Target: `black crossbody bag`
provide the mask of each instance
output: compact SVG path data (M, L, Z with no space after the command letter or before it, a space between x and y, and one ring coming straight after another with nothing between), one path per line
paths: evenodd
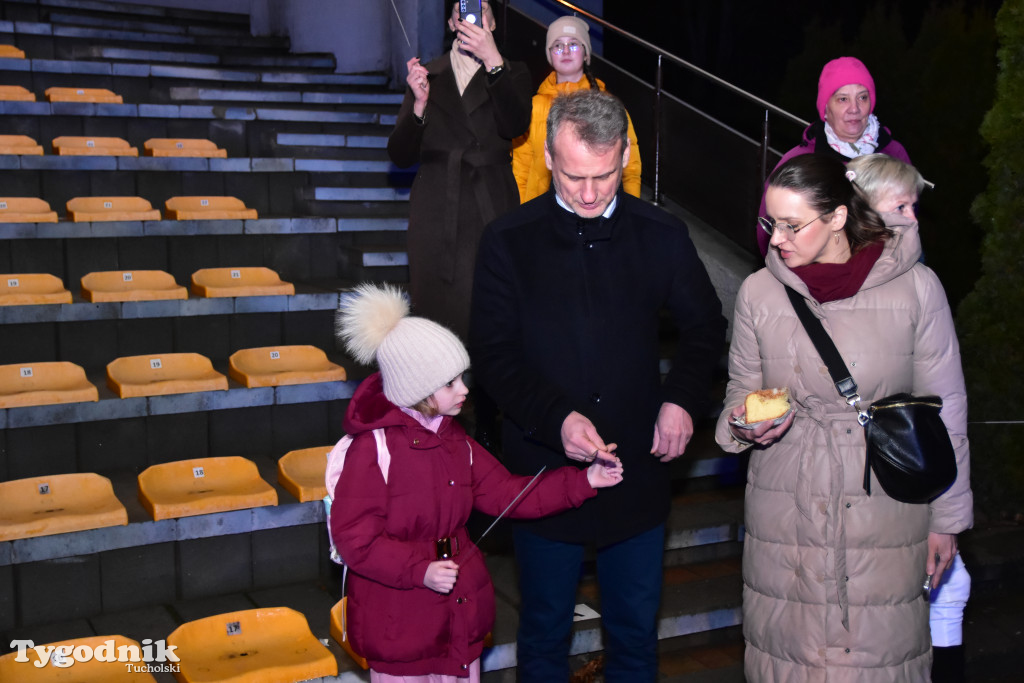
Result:
M939 415L943 401L937 396L915 396L905 393L894 394L874 402L866 409L861 407L857 386L830 336L799 294L787 285L787 293L797 315L826 366L837 390L858 413L858 422L865 428L866 454L863 487L870 496L870 474L873 469L878 482L891 498L906 503L928 503L950 487L957 477L955 454L946 428Z

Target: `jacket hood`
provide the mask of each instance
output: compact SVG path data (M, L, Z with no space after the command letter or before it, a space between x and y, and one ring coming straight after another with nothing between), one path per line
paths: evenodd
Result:
M557 73L553 71L541 82L536 94L551 97L568 94L580 90L590 88L590 83L585 74L579 81L557 83ZM598 86L603 92L605 85L600 79L596 79Z
M346 433L354 436L362 432L380 428L403 425L408 426L415 425L416 421L384 396L382 378L380 372L375 372L364 380L357 388L351 400L343 421L343 427ZM446 417L444 422L451 422L452 418Z
M908 223L904 220L899 223L887 221L887 227L893 230L894 235L886 241L881 255L872 268L860 290L862 291L882 285L906 273L920 260L921 248L917 221ZM767 269L783 284L789 286L806 298L811 298L807 285L784 262L776 249L770 248L766 260Z

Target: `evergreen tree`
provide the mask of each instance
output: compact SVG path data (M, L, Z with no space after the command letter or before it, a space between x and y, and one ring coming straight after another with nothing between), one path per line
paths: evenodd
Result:
M1019 516L1024 506L1024 425L1004 423L1024 420L1024 384L1020 383L1024 368L1024 117L1020 116L1024 108L1024 0L1006 0L996 18L999 66L994 103L981 125L981 133L990 148L984 164L988 171L988 187L975 201L972 213L982 232L981 276L958 310L958 322L970 403L973 483L983 508Z

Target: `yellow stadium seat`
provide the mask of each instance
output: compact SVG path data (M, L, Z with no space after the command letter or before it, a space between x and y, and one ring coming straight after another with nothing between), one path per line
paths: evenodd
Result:
M159 210L153 208L149 201L139 197L125 197L108 196L104 197L77 197L68 201L66 206L68 218L75 222L90 222L160 220L161 216Z
M334 381L345 381L346 375L344 368L329 361L324 351L311 345L294 345L290 346L263 347L239 350L230 356L229 374L234 379L248 388Z
M36 95L22 86L12 85L0 85L0 101L36 101Z
M255 463L242 457L230 456L193 459L154 465L141 472L138 478L138 494L140 502L155 520L183 517L257 507L277 505L277 493L267 482L261 479Z
M71 473L45 476L0 482L0 541L50 535L111 526L128 525L127 510L115 496L109 479L94 473Z
M175 675L179 681L211 683L284 683L337 675L337 663L331 653L312 633L305 618L301 613L286 607L253 609L221 614L182 624L166 638L168 646L174 646L181 661L181 672Z
M63 282L54 275L46 273L32 273L28 274L12 274L0 275L0 306L17 305L64 304L73 302L71 292L64 288Z
M98 401L98 389L88 381L83 368L70 362L57 361L55 362L24 363L0 365L0 408L8 408L66 403Z
M222 390L228 390L227 377L213 369L211 360L197 353L168 353L164 354L142 355L118 358L107 365L107 386L122 398Z
M282 281L275 271L264 267L244 267L211 268L199 270L192 274L191 291L198 296L211 298L216 297L264 296L271 295L292 295L296 292L293 284Z
M0 222L29 222L44 223L57 222L57 213L51 209L46 201L38 198L24 197L0 197Z
M27 662L17 662L18 651L0 656L0 681L18 683L156 683L156 678L149 672L128 667L127 662L116 660L121 652L129 657L137 652L140 657L146 652L140 643L120 635L88 636L46 644L47 652L51 648L62 648L56 651L70 653L61 659L73 659L72 651L77 647L87 647L93 655L88 661L74 660L73 666L57 667L51 663L45 666L34 666L40 659L34 649L26 649ZM144 663L136 659L137 665L141 667ZM156 649L152 644L148 648ZM130 648L122 651L118 648Z
M45 90L45 96L49 102L81 102L104 103L123 103L123 97L107 89L95 88L51 87Z
M341 599L331 610L330 629L330 634L355 663L364 670L368 670L369 666L367 660L356 652L347 636L347 596Z
M186 287L177 284L171 274L157 270L143 271L100 271L87 274L81 280L81 293L83 298L90 302L161 300L188 299Z
M125 139L114 137L60 136L52 140L52 149L57 155L64 156L119 156L138 157L138 149L131 146Z
M190 196L188 197L175 197L168 199L165 203L165 217L170 220L212 220L235 219L254 219L258 217L256 210L247 208L243 202L235 197L215 196Z
M12 45L2 44L4 45L0 45L0 58L11 58L24 59L25 55L24 51Z
M152 138L145 141L143 145L145 156L160 157L196 157L227 158L227 151L217 147L213 141L206 139L172 138Z
M30 155L34 156L43 155L43 148L33 138L23 135L0 135L0 154L21 155L25 156Z
M327 456L334 446L321 446L290 451L278 460L277 473L277 482L301 502L305 502L322 500L327 493L325 479Z

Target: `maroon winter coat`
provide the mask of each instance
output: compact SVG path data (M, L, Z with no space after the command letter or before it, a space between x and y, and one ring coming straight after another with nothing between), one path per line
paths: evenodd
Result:
M394 675L466 675L466 667L481 654L484 638L493 626L495 612L493 587L481 554L467 536L465 525L473 508L497 516L531 479L512 475L452 418L446 417L435 435L386 399L378 372L361 383L350 403L343 427L354 437L334 494L330 522L333 539L350 570L347 587L349 635L356 651L367 658L373 670ZM508 513L508 517L533 518L573 508L596 494L582 469L570 466L544 473ZM457 537L459 574L454 590L445 596L424 587L423 580L428 564L436 559L435 538ZM386 484L379 465L372 429L384 428L391 460Z

